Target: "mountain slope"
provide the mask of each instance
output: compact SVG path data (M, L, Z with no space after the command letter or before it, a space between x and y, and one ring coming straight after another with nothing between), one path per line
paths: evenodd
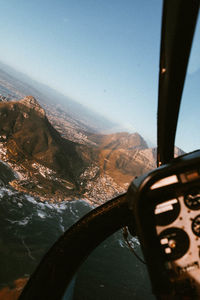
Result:
M72 187L77 187L77 179L87 165L87 163L81 155L82 151L78 151L78 144L62 138L58 132L51 125L45 115L44 111L33 97L29 96L17 102L5 102L0 103L0 132L1 140L6 148L6 155L8 160L22 166L28 171L30 176L34 176L37 172L38 164L46 167L49 171L49 175L53 175L68 181L68 185L72 190ZM48 178L42 178L42 182L47 181L46 183L48 186ZM61 185L57 179L56 185ZM54 185L54 189L59 190Z
M137 133L129 134L131 133L124 132L104 136L101 138L100 151L99 158L100 156L100 164L101 168L104 172L110 176L112 176L117 184L123 186L125 183L126 187L130 182L134 176L138 176L150 170L152 167L151 165L149 169L149 160L147 165L145 160L140 158L139 157L143 150L148 148L147 144L141 136Z

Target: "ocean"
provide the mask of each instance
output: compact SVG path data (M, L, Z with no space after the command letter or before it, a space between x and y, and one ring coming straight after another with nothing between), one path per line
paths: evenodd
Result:
M82 200L66 202L62 202L58 204L47 202L42 202L31 196L11 189L7 187L0 187L0 226L1 230L0 239L0 289L9 286L11 289L14 281L20 278L29 277L45 253L49 249L62 233L66 230L80 218L93 208L88 203ZM127 247L120 230L107 239L98 247L93 252L87 259L76 274L74 283L73 296L73 300L109 300L150 299L155 299L151 292L151 288L149 279L145 265L140 262L130 251ZM136 238L131 238L136 252L142 257L139 243Z

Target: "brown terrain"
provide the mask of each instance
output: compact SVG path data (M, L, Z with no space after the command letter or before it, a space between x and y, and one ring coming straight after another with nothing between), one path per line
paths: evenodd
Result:
M150 169L146 168L144 170L144 165L140 164L134 159L140 151L149 147L140 135L136 133L130 134L126 132L121 132L123 133L118 133L106 135L100 135L96 136L96 141L99 146L99 163L101 172L107 174L113 178L118 185L123 185L130 181L134 176L138 176Z
M84 197L91 200L102 199L100 203L126 190L132 178L140 175L155 167L155 149L149 149L143 138L137 133L132 134L125 132L105 135L78 131L79 139L77 142L61 137L61 132L58 132L51 124L48 119L44 110L33 96L28 96L23 99L18 101L0 102L0 159L7 163L18 172L18 177L11 181L11 185L19 190L46 198L50 197L56 200L60 200Z

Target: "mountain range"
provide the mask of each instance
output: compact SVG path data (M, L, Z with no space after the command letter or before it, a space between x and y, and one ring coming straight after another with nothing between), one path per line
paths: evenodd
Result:
M131 179L155 167L155 154L153 149L149 149L143 138L137 133L132 134L125 132L104 135L106 134L88 133L82 133L84 142L73 141L63 137L52 125L48 119L44 110L36 99L32 96L27 96L19 101L0 101L0 138L1 160L8 163L18 174L17 178L11 181L13 187L45 198L50 197L56 199L69 199L75 197L85 197L92 200L99 199L105 200L125 190ZM79 132L79 140L81 140L81 132Z

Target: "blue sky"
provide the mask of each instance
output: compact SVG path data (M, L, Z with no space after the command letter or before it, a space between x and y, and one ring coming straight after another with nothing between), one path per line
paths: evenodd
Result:
M156 144L156 125L158 82L160 39L162 4L162 0L60 0L55 1L47 0L0 0L0 33L1 39L0 56L1 61L10 65L36 79L54 88L73 99L87 106L109 118L120 123L133 131L137 131ZM189 95L189 103L183 99L183 110L181 114L177 137L177 145L188 151L200 147L200 139L198 135L198 114L195 118L192 112L197 113L199 106L194 92L193 77L198 87L200 60L200 47L198 43L193 50L193 58L189 69L188 82L193 81L184 92L184 97ZM191 136L191 132L188 128L188 124L192 127L193 133L197 134L196 138ZM189 106L190 116L187 115ZM196 108L192 108L194 101Z

